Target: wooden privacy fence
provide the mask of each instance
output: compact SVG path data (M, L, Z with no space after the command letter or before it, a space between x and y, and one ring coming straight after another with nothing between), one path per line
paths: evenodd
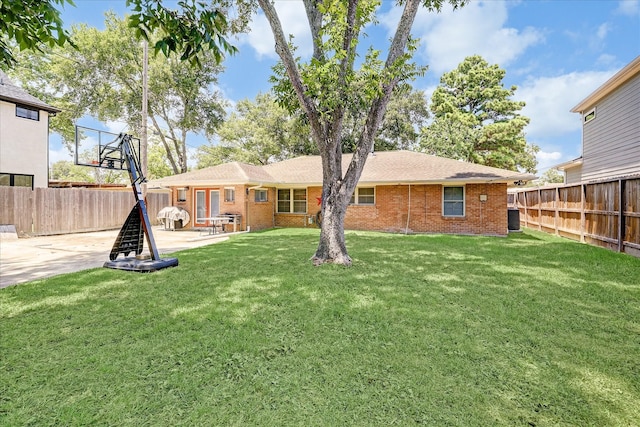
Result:
M549 188L523 189L513 193L511 204L519 209L521 225L599 246L640 257L640 177L634 177L593 183L586 183Z
M73 188L42 188L6 187L0 186L0 224L14 224L19 235L45 235L95 231L120 228L123 224L135 203L134 196L131 191L114 191ZM158 223L156 217L159 210L170 204L169 195L164 193L148 193L146 201L150 220L154 225Z

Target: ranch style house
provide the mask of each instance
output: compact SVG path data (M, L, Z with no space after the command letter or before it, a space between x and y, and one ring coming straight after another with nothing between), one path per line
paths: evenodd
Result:
M531 175L408 151L387 151L370 154L346 214L345 229L416 233L442 233L505 236L508 232L507 188L534 179ZM162 187L171 189L171 205L188 214L189 221L179 221L175 228L205 228L210 226L210 219L219 215L234 215L237 230L258 230L279 227L316 227L321 204L322 174L321 158L317 156L304 156L262 166L232 162L150 181L149 188ZM343 154L343 166L346 170L351 158L351 154Z

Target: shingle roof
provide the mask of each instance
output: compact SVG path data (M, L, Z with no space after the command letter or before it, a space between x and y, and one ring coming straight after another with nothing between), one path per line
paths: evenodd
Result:
M61 111L61 110L46 103L31 95L21 88L13 83L4 72L0 70L0 100L3 100L38 108L49 112L56 113Z
M258 184L264 182L270 182L274 179L264 171L261 166L252 165L236 162L232 162L192 171L151 181L150 185L168 186L187 185L247 184Z
M516 181L526 181L535 179L534 175L516 172L408 151L384 151L369 155L359 182L363 184L433 183L496 182L512 183ZM254 166L235 162L224 164L152 181L150 185L168 186L191 185L254 184L275 185L322 185L322 166L320 156L303 156L264 166ZM353 155L343 154L343 170L345 172Z

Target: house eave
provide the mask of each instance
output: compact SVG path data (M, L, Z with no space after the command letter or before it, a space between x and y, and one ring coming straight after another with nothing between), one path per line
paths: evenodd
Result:
M184 181L172 181L170 182L154 181L149 182L149 187L158 188L191 187L189 188L198 187L203 187L234 186L239 185L248 186L257 185L261 183L255 182L242 181L200 180L194 181L186 180Z
M580 157L575 159L550 167L553 169L556 169L560 171L565 171L568 169L579 166L583 164L583 159L584 158Z
M480 177L458 178L449 178L406 180L359 180L358 187L367 186L411 185L453 185L476 184L484 184L505 183L510 185L516 182L524 182L536 179L535 175L519 174L508 177ZM184 181L160 182L150 182L149 184L152 188L199 187L211 187L237 185L251 186L260 185L264 187L285 188L294 188L321 187L323 183L318 181L290 182L261 182L208 180L204 180L192 181L186 180Z
M52 106L45 104L36 103L16 98L4 96L0 96L0 100L11 103L40 109L49 113L55 114L63 111L62 110Z
M583 113L594 107L598 102L618 88L638 73L640 72L640 56L638 56L630 63L603 84L569 111L576 113Z

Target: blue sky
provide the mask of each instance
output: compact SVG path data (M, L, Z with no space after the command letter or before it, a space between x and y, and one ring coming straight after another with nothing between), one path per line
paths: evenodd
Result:
M528 141L540 147L538 171L542 174L549 166L581 156L581 118L570 110L605 81L640 54L640 0L533 0L513 1L491 0L486 1L472 0L467 6L454 12L447 7L439 14L420 12L413 26L413 36L422 40L415 61L430 68L425 76L413 82L414 88L425 91L429 95L436 87L442 74L455 68L465 57L476 54L506 70L505 86L518 86L514 99L527 103L522 113L532 119L526 131ZM277 61L272 35L265 19L260 13L252 18L251 33L239 37L234 43L239 49L239 53L225 61L225 72L220 76L218 89L233 103L246 98L253 99L260 92L268 91L272 65ZM76 8L67 5L62 15L67 27L81 22L103 29L103 13L111 9L122 16L126 12L125 1L89 0L75 0ZM285 32L294 35L299 54L305 57L311 53L311 42L303 6L301 0L278 0L276 4ZM369 37L363 44L385 49L401 13L394 2L384 0L379 11L379 26L368 28ZM54 142L50 158L52 162L64 157L64 149ZM188 143L191 149L206 141L201 137L196 136ZM79 124L96 127L96 123L84 118ZM117 129L118 124L106 124Z

